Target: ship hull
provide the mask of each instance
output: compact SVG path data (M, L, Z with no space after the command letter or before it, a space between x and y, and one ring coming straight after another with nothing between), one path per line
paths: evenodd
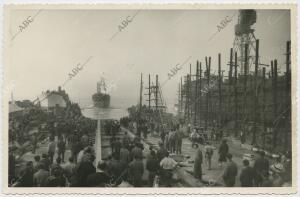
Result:
M110 96L106 94L94 94L92 98L93 98L94 106L100 108L108 108L110 105Z

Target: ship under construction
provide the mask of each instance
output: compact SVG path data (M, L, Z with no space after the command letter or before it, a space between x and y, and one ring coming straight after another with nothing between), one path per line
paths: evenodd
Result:
M286 41L286 50L282 52L286 59L283 66L279 64L276 58L267 63L260 63L259 39L255 37L252 25L256 23L256 10L239 10L238 23L235 27L235 36L233 47L227 51L230 56L227 66L221 64L221 54L216 54L218 66L217 74L211 70L211 62L214 60L210 57L205 57L205 62L196 61L195 65L190 65L190 70L188 74L182 77L179 83L178 100L178 115L184 123L202 127L206 130L217 130L238 137L243 133L246 137L246 142L259 148L276 153L291 150L291 41ZM224 73L221 69L228 70L228 73Z

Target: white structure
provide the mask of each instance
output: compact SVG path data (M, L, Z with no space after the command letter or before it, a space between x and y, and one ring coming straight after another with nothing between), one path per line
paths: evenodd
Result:
M65 100L62 95L58 94L60 93L53 92L49 92L51 93L48 93L46 97L42 100L40 101L41 105L41 107L45 107L50 108L57 106L62 107L66 107L67 105L66 101Z

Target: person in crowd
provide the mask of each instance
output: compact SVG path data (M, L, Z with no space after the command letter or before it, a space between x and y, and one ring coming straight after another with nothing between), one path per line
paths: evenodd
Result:
M167 187L170 187L171 185L172 177L173 173L172 173L173 171L177 166L178 165L176 161L173 159L169 157L169 152L166 152L166 154L164 158L160 161L160 166L162 169L162 179L165 183Z
M87 133L84 133L84 134L80 139L81 146L84 148L88 146L89 144L89 137Z
M113 153L112 156L112 160L111 160L109 165L108 166L108 174L110 174L113 182L116 182L117 185L120 184L121 180L120 178L121 176L124 172L126 168L126 167L120 160L119 155L118 155L115 153Z
M84 159L88 158L89 159L88 157L90 157L92 153L92 151L91 147L85 147L85 148L81 150L78 154L77 159L77 163L81 163Z
M142 126L142 131L144 139L147 139L148 131L148 129L147 124L143 123Z
M74 134L70 136L69 140L70 146L71 144L71 149L72 157L74 158L74 162L77 163L77 156L81 148L81 146L79 140L78 132L79 131L75 130Z
M284 182L291 182L292 166L292 158L291 151L287 151L283 156L282 160L282 164L284 168L284 172L282 173Z
M170 132L166 131L165 138L164 143L163 141L165 149L168 151L170 150L169 141L169 133Z
M38 135L37 134L39 133L35 133L33 134L32 145L32 153L35 154L37 146L38 140Z
M272 181L270 180L270 176L269 172L263 171L262 170L261 177L261 182L260 187L272 187Z
M226 187L234 187L235 183L236 179L235 181L238 171L237 165L232 159L232 154L228 153L227 156L228 161L228 165L227 165L223 174L223 179L225 183Z
M221 144L219 148L219 165L222 166L222 163L227 161L227 159L226 158L229 152L229 148L227 144L227 141L224 139L223 139Z
M124 133L124 135L122 139L122 144L124 147L128 147L130 143L130 138L126 130Z
M87 161L91 160L91 157L96 155L95 154L95 153L92 147L88 146L89 147L86 147L83 155L81 159L81 163L83 161Z
M21 187L33 187L33 163L32 161L28 161L25 168L22 172L20 177L18 181L19 182L18 186Z
M135 146L131 151L132 158L138 157L138 158L142 159L143 157L143 152L138 143L136 141Z
M121 187L126 188L132 187L134 186L130 184L128 180L128 173L124 173L121 177L121 183L116 187L120 187L123 188Z
M64 175L63 177L63 173L61 169L58 165L54 165L50 172L50 175L46 181L46 187L65 187L66 185L66 181Z
M166 134L164 130L164 128L161 129L160 137L162 142L166 141L165 140Z
M175 144L176 150L176 154L181 154L182 146L183 133L182 133L181 129L178 129L175 134L175 141L176 139Z
M265 158L265 153L264 151L260 151L260 156L254 163L255 179L255 186L259 187L260 186L262 185L263 173L268 174L269 170L269 163L268 159Z
M170 147L170 151L171 153L175 153L175 142L176 140L175 131L173 128L169 134L169 141L168 139Z
M111 152L114 153L115 152L115 148L116 140L117 140L115 136L113 136L110 138Z
M40 157L39 155L35 155L34 158L33 169L34 173L38 171L38 167L40 163L41 158Z
M120 152L120 161L122 162L127 166L129 164L130 160L130 153L126 146L123 144L121 149Z
M43 163L45 165L45 169L49 171L51 163L50 162L49 158L47 154L43 153L42 155L42 159L41 159L40 163Z
M240 177L241 186L244 187L253 187L254 181L254 170L253 168L249 166L249 161L245 159L244 161L243 159L243 165L244 167L241 172Z
M110 182L110 178L106 172L106 170L107 166L105 162L101 161L99 161L97 167L97 171L94 173L90 174L87 178L87 186L90 187L105 187Z
M194 128L190 136L191 136L192 146L192 148L196 147L196 148L199 146L196 146L197 139L198 137L197 130Z
M61 157L63 163L64 161L66 144L63 138L63 136L60 136L58 140L57 147L58 153L58 157Z
M283 166L279 164L276 164L272 165L270 169L272 174L272 187L282 187L282 186L284 182L284 181L281 175L282 175L283 170Z
M163 142L161 141L159 141L158 146L159 144L159 149L157 150L156 157L159 164L161 160L165 157L167 152L168 152L164 146Z
M71 182L70 180L72 175L75 174L76 168L76 164L74 163L74 159L73 157L69 157L69 158L68 162L64 165L62 166L64 173L65 176L69 184Z
M137 155L134 155L134 159L129 165L129 173L132 178L134 188L135 187L141 187L142 185L142 178L144 171L144 165L141 157Z
M8 168L9 178L8 182L9 180L9 184L11 184L15 178L16 174L15 173L15 163L16 165L15 157L11 150L10 149L9 156L9 161L8 166L9 164Z
M63 173L63 169L61 165L61 158L59 157L56 158L56 163L53 163L50 167L50 169L53 169L55 167L59 168L61 172L62 171Z
M150 155L147 159L146 164L146 168L148 171L149 172L148 177L148 184L150 187L154 185L153 184L155 176L157 173L159 169L159 164L154 150L152 150L150 151Z
M114 142L114 146L113 144L114 148L114 152L118 155L120 155L120 152L122 145L121 141L117 138L116 139Z
M96 172L96 168L94 167L93 163L95 159L95 156L93 155L92 154L89 160L83 160L79 165L77 170L79 181L79 185L82 187L86 187L87 185L87 177L91 174L95 173Z
M205 151L205 156L207 163L208 167L208 171L209 170L213 169L211 167L212 162L212 158L214 151L214 147L213 147L208 143L209 144L204 147Z
M198 180L202 180L202 170L203 156L201 148L197 145L199 144L197 144L195 145L197 149L195 157L194 168L194 174L195 178L200 179Z
M44 163L39 163L38 166L38 171L34 173L33 178L33 183L35 187L45 187L47 182L47 180L50 175L49 171L46 168Z
M48 154L50 161L50 163L53 163L53 158L55 153L56 147L55 140L54 142L54 137L52 136L51 135L50 140L48 147Z
M246 140L246 137L244 132L242 130L240 136L241 144L244 144Z

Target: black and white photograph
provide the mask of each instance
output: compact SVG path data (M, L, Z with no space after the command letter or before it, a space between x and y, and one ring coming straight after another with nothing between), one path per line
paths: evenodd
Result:
M4 7L4 82L2 94L7 111L3 111L3 121L6 125L4 132L6 146L3 173L6 177L4 181L10 191L42 187L53 193L58 188L63 191L79 188L97 188L98 192L111 187L113 191L122 188L152 188L152 192L159 188L206 188L212 190L220 188L254 188L258 190L273 187L294 191L296 183L295 108L296 98L294 84L296 70L295 51L296 43L293 29L296 5L265 6L207 6L203 5L167 7L144 5L120 7L49 5L8 5Z

